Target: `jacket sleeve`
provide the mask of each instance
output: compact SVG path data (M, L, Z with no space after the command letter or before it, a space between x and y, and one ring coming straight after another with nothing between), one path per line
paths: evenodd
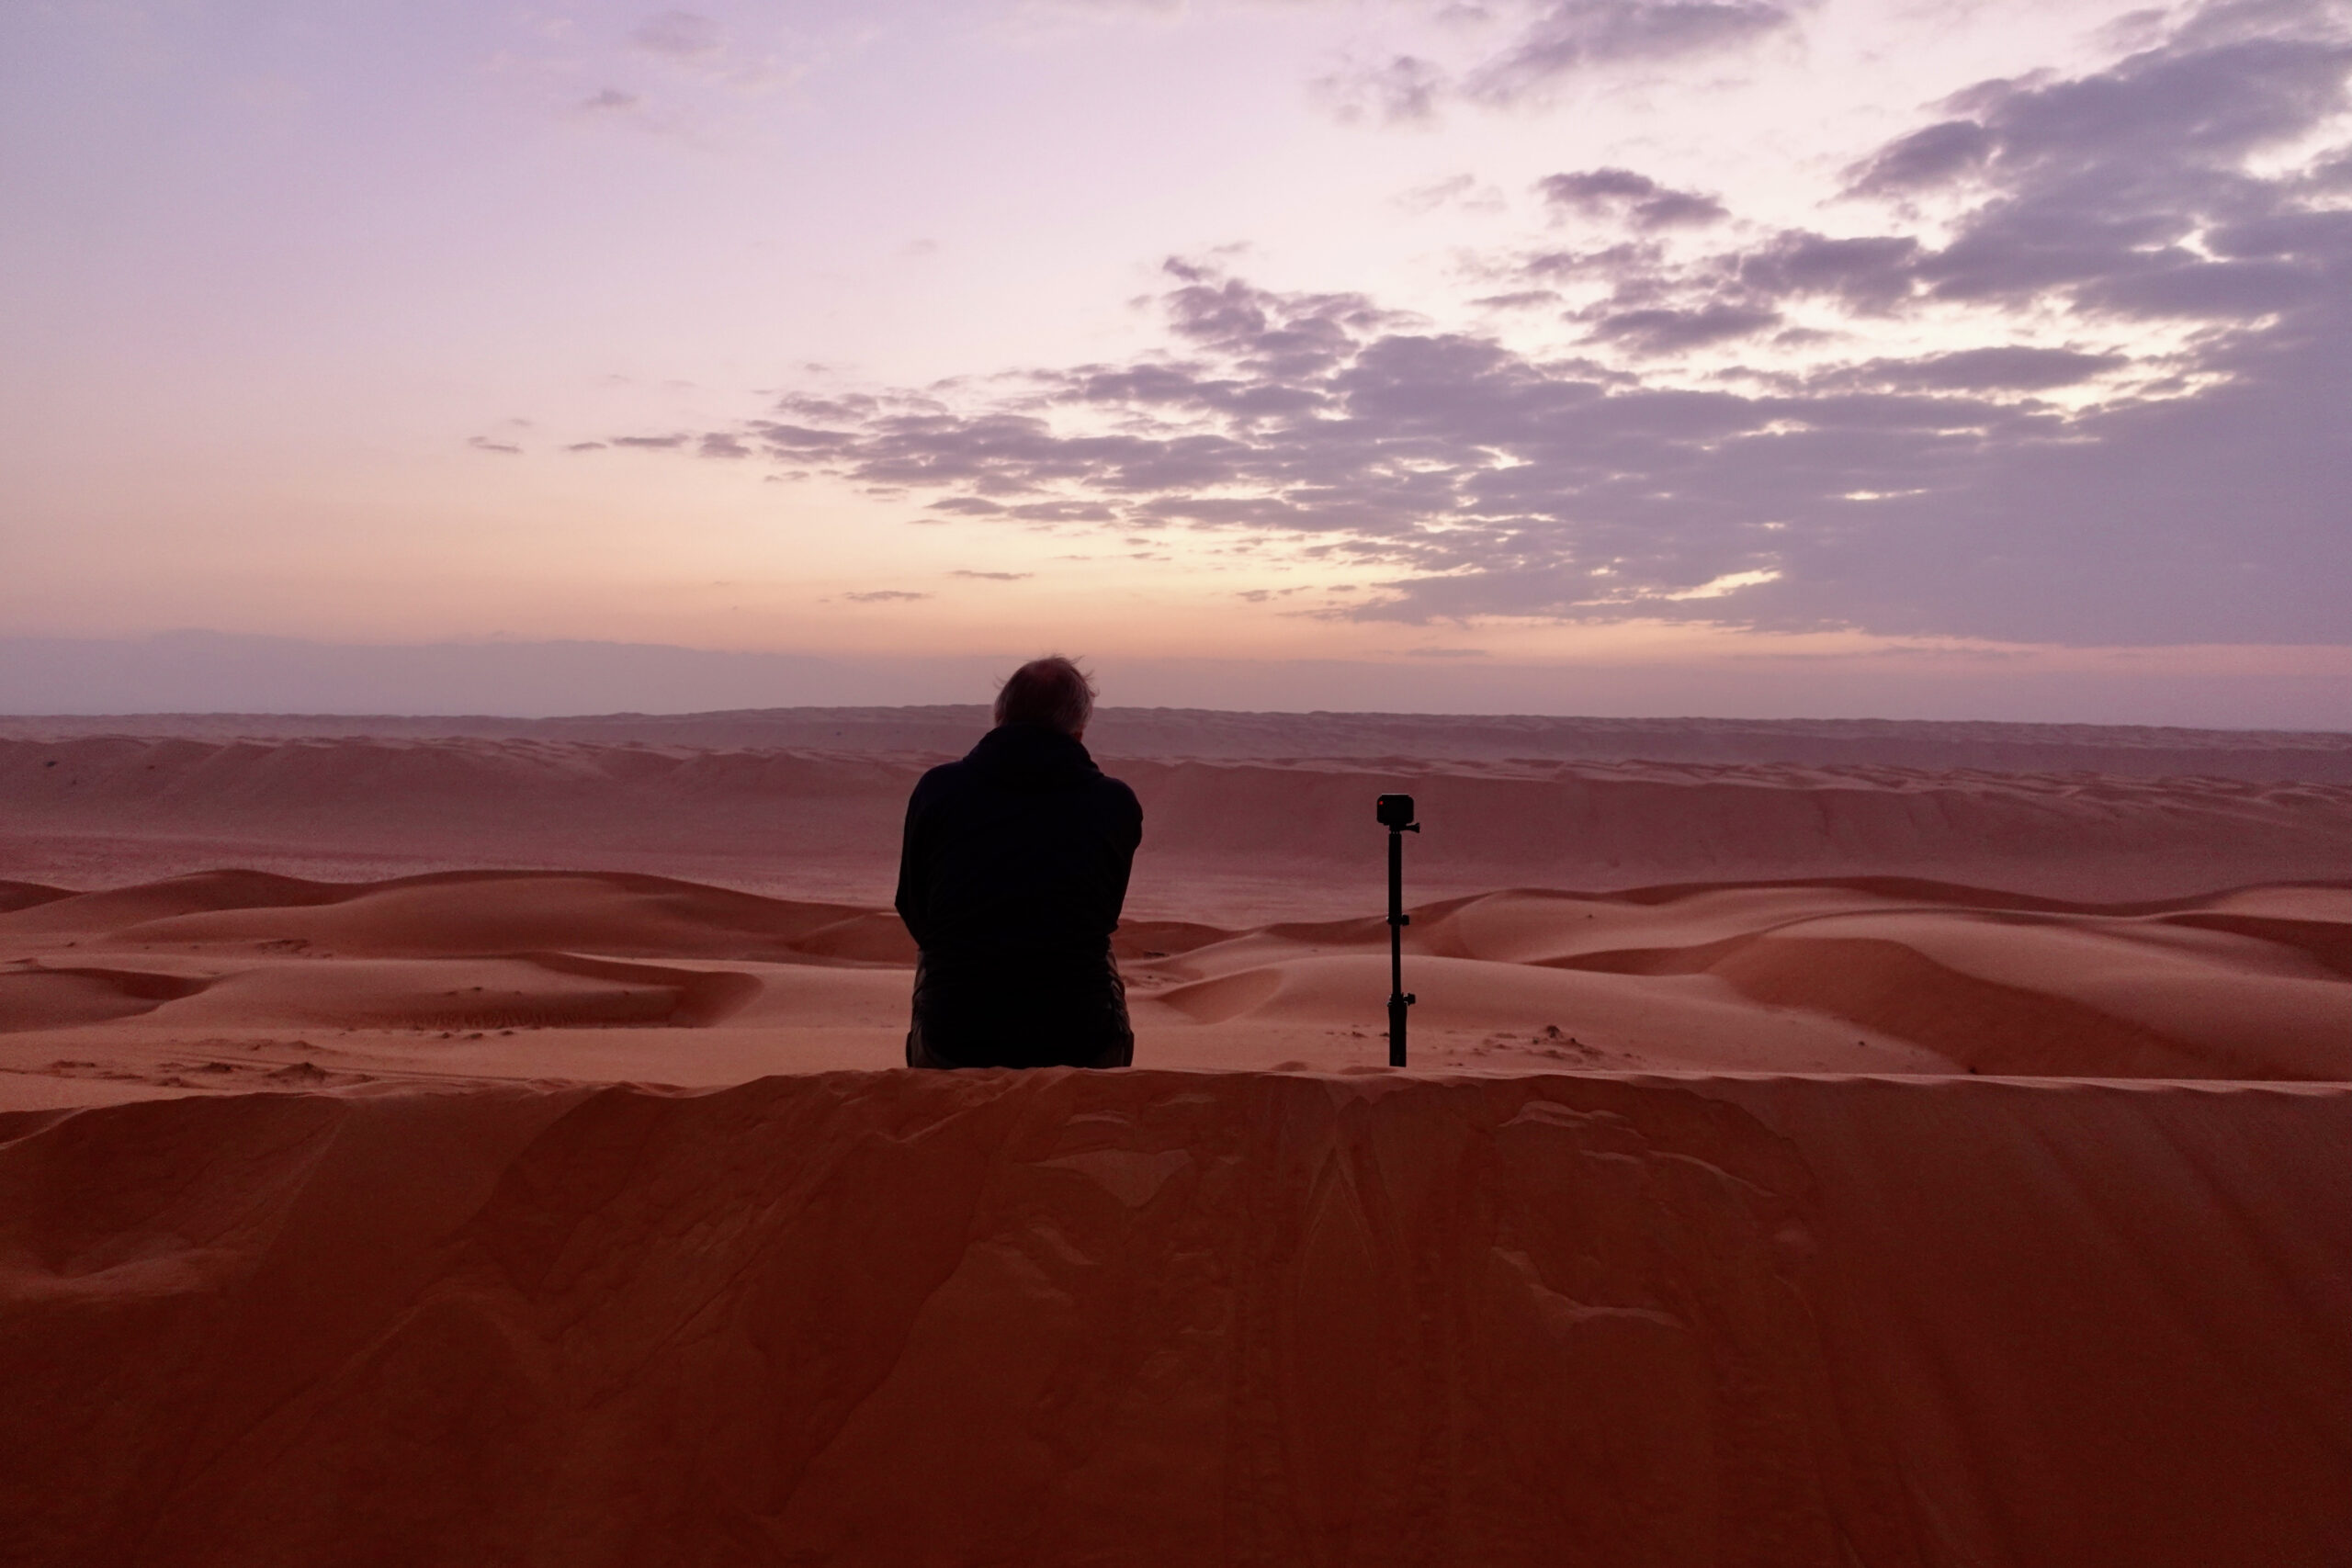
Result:
M901 856L894 906L919 947L926 947L928 925L926 897L930 879L927 863L928 834L923 831L926 802L924 786L920 782L910 798L902 832Z
M1111 930L1115 933L1131 877L1133 856L1139 846L1142 831L1142 811L1139 802L1129 786L1119 781L1110 781L1116 785L1121 800L1117 818L1119 825L1118 845L1121 852L1117 854L1109 909Z

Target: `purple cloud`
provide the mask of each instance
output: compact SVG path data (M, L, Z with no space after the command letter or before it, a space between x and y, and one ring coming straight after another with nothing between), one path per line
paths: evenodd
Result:
M1650 309L1604 313L1593 321L1590 335L1592 339L1618 344L1641 355L1665 355L1755 334L1780 322L1778 311L1758 306L1718 301L1692 310Z
M670 10L650 17L629 33L630 40L636 47L649 51L679 58L691 58L718 52L723 46L723 35L718 23L708 17L681 10Z
M1713 224L1727 216L1727 210L1717 199L1699 194L1668 189L1644 175L1620 168L1603 168L1588 171L1556 174L1537 182L1537 193L1556 210L1572 211L1589 217L1618 217L1642 231Z
M1607 292L1577 317L1591 335L1582 355L1538 353L1433 326L1354 293L1275 292L1198 262L1169 264L1162 350L1127 361L1027 371L999 399L933 391L781 398L765 416L718 434L786 466L930 497L931 514L977 524L1220 535L1384 575L1348 614L1368 619L1700 617L1791 627L2091 642L2344 640L2352 631L2341 582L2352 578L2352 220L2323 194L2335 149L2265 175L2249 159L2328 127L2346 107L2352 50L2335 34L2224 8L2099 73L1980 85L1857 165L1857 196L1945 201L1939 229L1838 237L1792 230L1680 259L1652 243L1493 259L1487 275ZM1988 342L1843 365L1826 361L1823 318L1863 323L1970 310ZM1668 192L1638 172L1601 168L1545 182L1548 200L1628 211ZM1775 337L1815 358L1696 383L1673 356L1693 347L1758 354L1795 309L1811 314ZM2135 361L2117 333L2158 316L2196 325ZM2060 404L2048 395L2098 384L2099 398ZM2075 342L2037 341L2058 321Z
M1389 125L1427 123L1449 96L1498 107L1539 96L1582 72L1619 65L1654 63L1740 48L1794 26L1794 7L1764 0L1545 0L1518 6L1518 22L1503 47L1455 74L1422 56L1400 53L1339 71L1312 84L1315 93L1344 120L1374 118Z
M1558 0L1541 8L1509 47L1471 72L1466 85L1473 96L1490 102L1506 102L1529 95L1580 69L1614 63L1659 62L1712 52L1747 44L1793 25L1792 10L1758 0Z
M1875 360L1814 379L1817 386L1872 386L1910 390L1981 392L2007 390L2038 391L2075 385L2128 363L2121 354L2019 345L2007 345L1930 355L1906 360Z

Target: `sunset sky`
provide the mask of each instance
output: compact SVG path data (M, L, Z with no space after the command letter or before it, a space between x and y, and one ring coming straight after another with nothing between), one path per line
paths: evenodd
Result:
M18 1L0 13L0 706L147 705L90 670L177 667L177 705L259 706L246 666L393 658L380 645L482 644L486 669L521 645L662 645L552 662L541 708L975 698L994 662L1057 647L1091 656L1111 700L1241 706L1974 716L2352 728L2352 8L2323 0L2153 7L2069 0L1501 0L697 5ZM491 701L421 676L368 699L431 712ZM653 701L612 671L639 657L689 670Z

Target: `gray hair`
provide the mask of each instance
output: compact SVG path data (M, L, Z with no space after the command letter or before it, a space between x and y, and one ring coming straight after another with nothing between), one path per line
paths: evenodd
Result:
M1080 735L1091 718L1096 691L1091 679L1072 660L1056 654L1026 662L1005 680L994 702L993 716L996 725L1023 724L1045 726L1072 736Z

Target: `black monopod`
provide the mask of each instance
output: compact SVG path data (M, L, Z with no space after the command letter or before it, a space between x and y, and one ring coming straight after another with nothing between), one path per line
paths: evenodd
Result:
M1376 801L1376 820L1388 829L1387 852L1388 921L1391 936L1392 990L1388 1001L1389 1034L1389 1066L1401 1068L1407 1062L1407 1010L1417 998L1402 990L1401 932L1409 920L1402 907L1402 833L1421 831L1415 819L1415 802L1409 795L1381 795Z

